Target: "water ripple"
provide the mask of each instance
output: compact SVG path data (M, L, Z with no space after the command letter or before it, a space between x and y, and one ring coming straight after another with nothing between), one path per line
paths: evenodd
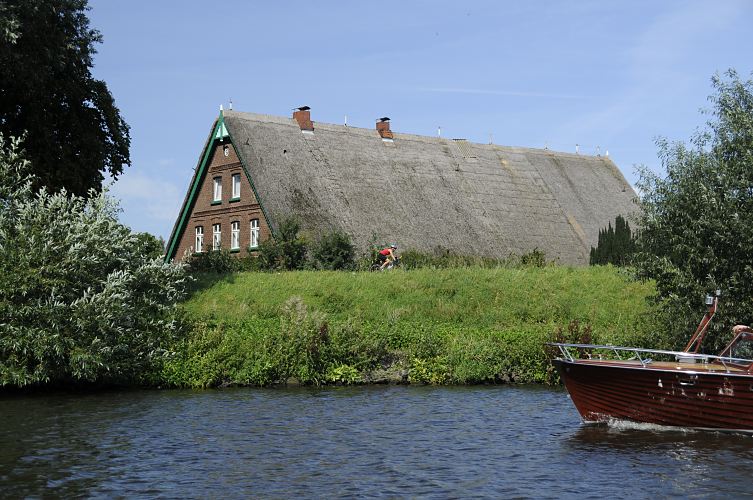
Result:
M739 465L753 459L753 437L624 426L602 427L582 426L565 392L536 387L465 387L447 388L391 386L324 389L118 392L87 395L52 395L0 398L0 491L2 497L40 497L247 498L305 497L310 498L456 498L479 497L591 498L704 497L739 496L749 490L746 471Z

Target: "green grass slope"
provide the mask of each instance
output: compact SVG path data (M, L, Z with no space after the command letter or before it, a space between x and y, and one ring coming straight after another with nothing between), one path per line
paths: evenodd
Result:
M166 363L162 375L163 382L175 386L206 387L226 385L268 385L293 381L306 383L412 382L429 383L546 382L554 379L543 345L561 329L566 340L579 340L591 335L594 342L655 345L658 340L650 338L650 314L645 298L654 291L651 284L632 282L612 266L584 268L551 266L542 268L476 268L400 270L380 273L307 271L276 273L243 273L231 275L196 292L183 306L195 325L190 335L178 348L178 354Z

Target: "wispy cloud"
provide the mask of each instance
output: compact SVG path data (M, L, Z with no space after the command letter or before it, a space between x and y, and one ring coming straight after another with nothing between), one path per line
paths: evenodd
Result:
M110 194L119 199L124 210L124 218L123 223L139 230L145 230L166 237L176 217L183 199L184 190L185 186L176 184L133 170L126 173L110 186Z
M470 94L479 95L491 95L521 97L560 99L570 99L577 100L588 99L588 96L552 93L543 93L507 90L482 89L470 88L447 88L425 87L415 89L421 92L444 93Z
M609 97L607 105L576 116L561 125L556 135L560 137L568 137L575 141L587 141L599 136L602 141L621 143L631 131L640 130L642 148L653 150L654 135L662 132L656 130L656 126L664 117L661 113L674 109L670 103L686 98L688 90L699 78L698 72L704 61L687 64L701 57L703 44L722 31L745 10L750 8L746 2L738 1L722 2L690 2L673 3L673 8L659 14L648 12L646 25L624 48L621 55L627 77ZM656 155L648 154L645 161L652 161ZM690 108L703 102L689 102ZM710 78L711 73L704 73L704 78ZM620 152L616 146L613 151Z
M714 33L726 30L731 22L751 7L748 1L730 0L723 2L682 2L675 4L676 8L658 17L637 37L632 45L627 48L628 59L632 61L632 71L634 75L642 78L649 78L655 81L663 81L663 76L678 66L678 61L691 60L698 57L698 50L696 46L714 37Z

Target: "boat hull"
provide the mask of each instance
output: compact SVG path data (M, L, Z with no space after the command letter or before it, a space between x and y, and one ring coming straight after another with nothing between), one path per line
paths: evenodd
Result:
M753 376L746 373L728 373L724 371L696 370L679 365L657 368L648 365L594 361L556 359L554 363L578 411L585 422L604 422L612 420L624 420L668 426L753 432Z

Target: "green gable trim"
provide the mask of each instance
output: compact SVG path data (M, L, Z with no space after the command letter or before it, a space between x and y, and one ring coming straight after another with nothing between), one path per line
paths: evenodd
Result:
M212 139L208 143L204 152L202 160L199 166L190 189L190 193L180 215L179 222L168 246L168 250L165 255L165 262L168 262L174 258L178 243L184 232L186 223L189 215L194 204L198 189L203 179L210 156L215 144L216 139ZM215 137L220 127L220 118L216 123L212 137ZM224 118L221 125L224 127Z
M222 119L222 115L221 114L220 122L214 135L214 139L219 140L221 140L220 141L229 136L229 134L226 128L224 123L224 119Z
M224 115L223 110L221 105L220 112L218 120L218 124L214 134L214 139L222 141L225 138L229 136L229 135L224 123Z

